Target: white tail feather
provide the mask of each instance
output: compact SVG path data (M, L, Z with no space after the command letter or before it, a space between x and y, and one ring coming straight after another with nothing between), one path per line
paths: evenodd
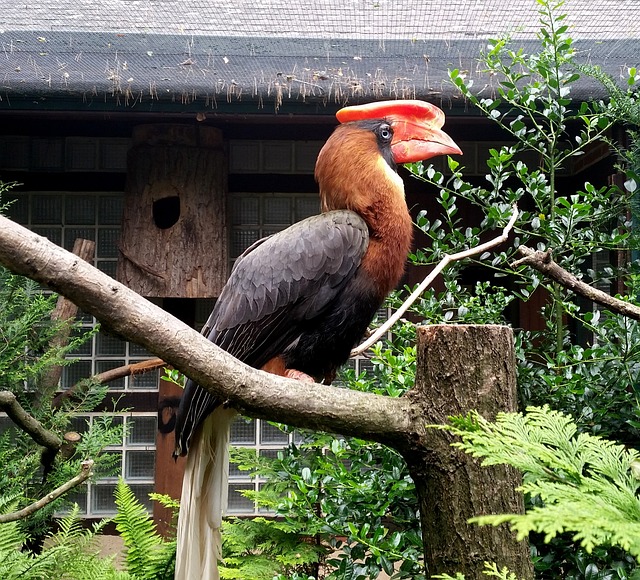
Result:
M221 539L220 530L223 512L226 507L228 491L228 450L231 423L237 414L235 410L218 406L203 422L193 439L188 453L183 482L177 533L177 546L175 580L219 580L218 561L221 557Z

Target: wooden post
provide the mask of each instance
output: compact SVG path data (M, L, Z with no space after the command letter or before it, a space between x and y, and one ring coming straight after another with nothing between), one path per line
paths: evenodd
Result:
M129 152L124 210L119 248L117 279L145 297L204 298L217 296L226 280L228 264L226 218L227 190L227 169L221 130L205 126L160 124L135 127L132 147Z
M75 318L78 312L78 308L72 301L61 295L59 295L56 306L51 315L52 320L57 321L66 321L70 324ZM62 373L62 366L52 366L44 375L41 380L41 394L46 393L51 393L57 389ZM80 258L88 262L93 260L95 253L95 241L79 238L74 241L73 253ZM52 341L51 347L61 347L67 345L69 340L70 326L63 326Z
M156 436L156 456L154 480L154 490L158 493L166 494L178 501L181 496L182 482L186 460L185 456L174 459L172 456L175 446L174 430L175 426L175 415L182 392L182 388L168 381L160 380L158 399L158 430ZM166 537L175 535L175 523L172 519L172 511L164 507L158 502L154 502L153 515L159 533Z
M523 513L523 497L516 489L521 482L519 473L507 466L481 467L478 460L451 446L453 436L443 431L426 428L413 448L404 452L416 485L420 506L422 529L428 575L462 572L468 580L484 578L482 571L485 562L496 562L500 568L506 566L520 579L534 578L527 542L518 542L507 526L492 527L466 523L472 516L493 513ZM418 328L418 363L415 389L408 394L415 402L416 412L423 416L426 424L445 424L449 416L465 414L473 408L486 418L493 419L499 411L516 411L516 378L513 336L510 328L502 326L437 325Z

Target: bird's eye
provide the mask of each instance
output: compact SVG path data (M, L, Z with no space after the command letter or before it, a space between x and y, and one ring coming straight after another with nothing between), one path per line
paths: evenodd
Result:
M382 125L379 129L378 133L381 140L386 141L390 141L392 137L393 134L390 126L388 125Z

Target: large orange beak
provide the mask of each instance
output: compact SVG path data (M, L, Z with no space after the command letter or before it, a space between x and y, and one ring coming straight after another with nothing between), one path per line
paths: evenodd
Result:
M394 133L391 145L394 161L399 164L420 161L439 155L456 154L462 154L462 152L453 140L441 129L445 120L445 116L442 110L428 102L416 100L395 100L370 103L342 108L337 112L336 117L340 123L369 119L386 119L392 126Z

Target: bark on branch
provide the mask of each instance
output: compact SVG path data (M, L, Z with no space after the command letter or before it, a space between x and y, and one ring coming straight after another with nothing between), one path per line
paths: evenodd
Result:
M185 374L241 412L251 416L286 423L296 427L314 429L352 435L395 446L415 429L409 413L411 403L405 399L396 399L365 393L277 377L245 365L169 314L82 260L44 238L0 216L0 263L17 273L38 281L65 296L119 334L142 346Z
M512 263L513 266L528 265L565 287L582 296L615 312L636 320L640 320L640 308L630 303L614 297L580 280L554 262L550 251L535 251L525 246L520 246L517 252L524 257Z
M89 380L99 384L104 384L129 376L146 373L167 365L162 359L156 358L151 359L125 365L112 369L103 372L92 376ZM71 387L59 393L53 400L51 404L52 408L59 408L65 400L74 396L82 382L75 384Z
M42 426L42 424L33 417L22 407L13 393L9 391L0 391L0 410L4 411L13 422L23 431L30 435L33 440L40 445L53 452L57 453L63 444L63 440L59 438L57 434L48 430Z
M75 487L83 483L92 476L92 468L94 463L91 459L81 463L81 472L76 476L59 487L50 492L42 498L20 510L6 514L0 514L0 524L11 522L26 518L63 495Z

